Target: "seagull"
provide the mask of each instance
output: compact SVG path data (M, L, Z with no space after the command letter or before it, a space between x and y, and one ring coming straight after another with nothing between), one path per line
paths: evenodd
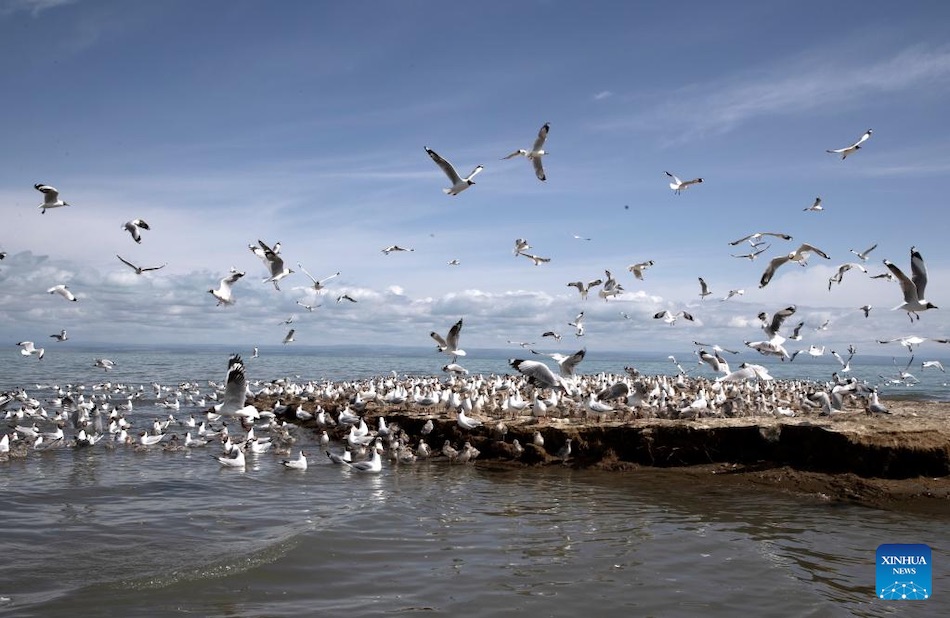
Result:
M55 341L60 342L68 340L67 330L63 329L57 334L51 334L50 337L55 339Z
M602 279L598 278L585 284L583 281L577 281L571 282L565 285L576 287L579 292L582 299L586 300L590 289L603 283Z
M217 460L224 467L244 469L246 466L246 461L244 451L240 448L234 448L232 452L230 453L218 456L212 454L211 457Z
M855 143L844 148L830 150L826 150L827 153L837 154L841 154L841 159L844 160L849 155L860 149L862 144L870 138L872 134L872 130L868 129Z
M22 341L15 344L21 347L20 353L24 356L37 355L38 359L42 359L45 353L44 348L36 348L33 341Z
M160 266L156 267L140 267L135 265L123 258L117 254L116 257L122 262L134 270L137 275L141 275L145 272L159 270L167 266L167 262Z
M776 341L780 343L784 342L784 338L781 338L778 333L784 321L796 312L797 308L794 304L775 312L770 318L764 311L756 316L763 322L762 327L764 331L769 337L769 341Z
M249 244L248 246L249 250L257 256L261 260L265 267L269 267L269 263L266 252L259 245ZM281 243L279 241L272 246L272 250L274 254L280 254Z
M289 317L278 323L280 324L284 324L288 325L293 323L296 319L296 314L291 314Z
M563 388L562 378L558 376L545 364L541 362L522 359L512 359L507 360L510 366L524 375L528 382L532 385L538 388Z
M452 165L434 151L425 146L425 150L430 157L442 170L453 184L452 187L443 189L444 194L455 196L469 187L474 184L473 177L483 170L483 166L479 165L465 178L460 177Z
M643 272L654 264L654 260L649 260L647 261L638 263L628 266L628 270L639 280L643 280Z
M919 345L928 339L914 335L910 336L901 337L885 340L877 340L879 343L884 344L896 342L907 348L909 352L913 352L914 346Z
M113 368L116 364L115 362L109 359L105 358L98 358L94 360L94 366L102 368L106 371L108 371Z
M372 448L372 459L368 461L353 462L352 463L343 459L341 463L359 472L366 473L378 473L382 471L382 466L380 452L378 448Z
M797 341L802 339L800 332L804 325L804 321L800 321L795 327L792 334L787 338L790 340Z
M150 230L149 224L141 219L134 219L124 223L122 228L129 232L136 243L141 244L142 239L138 229Z
M515 239L514 255L516 256L531 247L527 240L522 238Z
M911 263L912 277L908 277L895 265L886 259L882 262L898 280L900 284L904 299L904 303L893 309L902 309L906 311L912 322L916 319L921 319L917 312L939 308L925 299L924 295L927 282L927 271L921 254L912 245L911 250Z
M344 300L351 302L356 304L357 300L345 293L336 298L336 302L339 303Z
M562 378L570 378L574 376L577 365L583 360L586 354L586 348L578 351L570 355L565 355L558 353L542 353L531 350L534 354L547 356L553 359L559 365L559 373Z
M876 243L867 249L861 252L855 251L854 249L850 249L850 251L863 261L867 261L868 255L878 246Z
M300 262L298 262L298 267L307 277L311 279L313 289L318 292L324 289L325 282L333 278L340 276L341 272L337 272L329 276L319 280L317 279L304 268L302 266Z
M382 249L381 252L387 255L393 252L411 252L415 250L412 248L404 248L398 245L392 245Z
M294 341L294 337L295 329L290 329L282 341L283 344L287 344L292 342Z
M313 305L306 304L298 300L297 299L296 304L304 308L309 312L313 312L314 309L319 307L323 304Z
M221 279L217 289L212 289L208 290L218 301L217 305L230 305L234 303L232 291L232 284L245 275L245 272L239 271L232 269L231 274Z
M710 295L713 293L709 289L706 281L701 277L699 277L698 280L701 287L701 292L699 294L704 301L705 297Z
M281 463L284 467L290 469L303 470L307 470L307 461L306 454L301 450L297 459L293 460L282 460Z
M844 373L850 372L851 368L850 363L854 355L854 347L849 348L850 354L847 360L844 360L836 351L832 350L831 353L842 366L841 372Z
M872 308L872 307L869 303L858 308L864 313L865 318L869 317L869 313Z
M839 266L836 273L828 281L828 289L831 290L832 284L837 283L840 285L843 279L844 274L853 268L857 268L867 274L867 269L862 265L858 263L846 263Z
M449 261L448 260L447 265L452 266L459 266L461 262L457 259L453 259Z
M765 244L764 248L758 249L753 249L750 253L742 254L730 254L732 257L749 259L750 261L754 261L758 256L766 251L770 248L770 244Z
M41 214L45 214L46 210L59 207L69 206L70 204L60 199L58 190L51 186L44 184L38 183L34 185L35 189L43 193L44 195L44 203L38 206L41 210Z
M745 291L744 289L733 289L728 291L727 295L721 299L720 298L721 302L728 300L735 296L739 296L744 295Z
M541 334L542 338L545 337L550 337L554 338L556 342L560 342L562 335L554 331L547 331Z
M263 279L263 283L272 282L276 290L280 290L278 282L295 271L285 267L283 259L279 256L275 250L270 248L262 240L257 241L264 253L264 258L272 276Z
M572 234L573 238L579 240L589 241L593 240L589 237L586 237L575 234Z
M759 240L762 236L771 236L779 238L783 240L791 240L792 236L784 233L762 232L757 232L743 237L735 241L728 243L733 246L737 245L747 240L751 242Z
M946 373L945 369L940 361L936 360L932 360L930 361L923 361L921 367L922 369L933 368L939 369L940 371Z
M547 258L522 252L517 255L523 256L533 261L534 265L537 266L543 263L551 262L551 258Z
M673 180L668 184L677 196L679 194L693 184L697 184L705 182L703 178L697 178L686 181L681 181L677 176L667 171L664 173Z
M214 406L214 412L222 416L233 417L250 420L260 418L260 414L254 406L246 405L247 383L245 368L240 355L234 355L229 358L225 389L222 401Z
M816 197L814 203L809 207L804 208L803 211L823 211L822 200L820 196Z
M686 321L694 321L693 316L684 310L682 310L674 314L668 310L663 310L653 315L653 319L662 319L672 327L681 315Z
M573 321L568 323L569 326L575 327L575 336L578 337L584 336L584 327L583 323L584 315L584 310L575 317Z
M430 335L437 343L438 352L442 352L452 356L465 356L466 352L458 348L458 341L464 320L460 318L450 329L445 339L439 334L434 331L430 331Z
M804 266L809 253L814 253L826 259L831 259L825 252L807 243L803 243L794 251L784 255L773 258L764 272L761 278L759 287L762 288L768 285L778 267L790 261L795 261Z
M537 178L541 181L547 180L542 165L542 161L541 157L548 153L542 149L550 128L549 123L545 123L541 128L531 150L519 149L504 157L503 161L518 156L523 156L532 162ZM451 167L446 168L446 164L440 163L435 154L429 151L434 160L438 163L454 182L457 182L448 171ZM452 170L453 175L455 170Z
M78 300L68 288L65 284L60 284L52 287L47 290L48 293L53 294L59 294L64 298L69 301L75 302Z

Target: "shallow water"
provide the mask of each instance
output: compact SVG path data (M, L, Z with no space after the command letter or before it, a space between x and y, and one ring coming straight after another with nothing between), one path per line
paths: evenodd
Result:
M560 616L594 611L597 615L712 616L843 616L936 615L950 584L950 514L907 514L825 502L819 497L794 497L766 490L674 485L664 476L572 469L566 466L515 469L430 462L395 466L386 461L380 475L362 475L329 463L309 435L300 434L298 446L311 453L308 471L284 470L275 454L257 455L244 472L222 469L207 447L186 453L105 448L50 450L0 464L0 517L6 524L0 538L0 614L13 616L156 615L246 616L435 614ZM130 351L112 355L121 365L108 374L88 368L93 354L77 353L72 365L52 356L42 375L13 375L8 364L0 378L25 386L40 399L49 395L31 382L93 384L102 379L135 383L221 380L227 356L219 351L186 353ZM917 602L880 601L874 596L875 549L881 543L927 543L934 552L933 600ZM250 378L359 376L368 371L366 359L274 357L249 362ZM376 375L397 367L432 366L432 358L376 361ZM130 416L140 427L167 412L144 402Z

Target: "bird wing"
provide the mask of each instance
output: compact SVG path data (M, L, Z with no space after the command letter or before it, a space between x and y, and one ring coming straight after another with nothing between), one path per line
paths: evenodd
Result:
M668 177L672 178L674 184L678 186L682 184L682 183L678 177L671 173L667 171L665 173Z
M522 151L519 149L504 157L503 156L503 160L511 159L512 158L522 154Z
M912 280L915 286L918 300L924 299L925 290L927 283L927 273L923 259L920 253L913 247L911 249L911 260Z
M48 203L57 201L59 196L58 190L51 186L42 184L35 184L34 187L40 192L44 193L44 201Z
M299 261L298 264L298 268L309 278L310 278L313 283L316 284L318 283L318 280L313 277L302 265Z
M446 341L450 349L454 350L458 349L458 341L463 322L460 318L452 327L449 332Z
M917 287L915 283L901 271L899 267L887 260L884 260L884 264L899 281L905 301L909 303L919 300L918 295Z
M436 341L440 348L447 349L448 345L443 337L438 333L434 331L430 331L430 336Z
M545 123L541 128L535 141L532 148L534 152L541 150L544 144L548 134L550 128L549 123Z
M709 293L708 285L702 277L699 277L698 279L701 286L701 294L704 295L708 295Z
M229 365L227 373L226 386L219 413L225 413L234 412L243 408L245 403L247 384L244 366L240 356L236 355L229 360Z
M586 349L582 349L559 362L562 376L567 377L572 376L576 367L584 358L586 354Z
M862 144L866 141L871 137L872 132L870 129L862 135L850 148L856 148Z
M828 255L824 252L818 248L811 245L807 243L802 243L796 252L797 254L801 254L807 252L811 252L816 254L826 259L830 259Z
M159 270L167 266L167 262L160 266L154 267L148 267L142 268L142 271L152 271Z
M765 287L770 281L778 267L789 261L790 258L786 255L782 255L772 259L765 270L760 280L760 288Z
M138 267L133 264L120 256L117 253L116 257L122 262L134 270L138 271Z
M443 171L454 185L461 182L461 178L450 163L428 147L425 147L426 152L430 157Z
M546 180L545 171L544 173L542 161L540 157L534 157L532 161L536 176L539 180L544 181Z

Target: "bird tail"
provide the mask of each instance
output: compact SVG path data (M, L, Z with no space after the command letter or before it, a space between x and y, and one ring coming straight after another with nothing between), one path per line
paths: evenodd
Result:
M447 188L443 188L442 190L444 194L448 194L447 195L451 193L451 189Z

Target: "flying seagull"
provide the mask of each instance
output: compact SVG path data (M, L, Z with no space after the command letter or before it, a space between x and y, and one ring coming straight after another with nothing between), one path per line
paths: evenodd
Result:
M381 252L387 255L394 252L411 252L415 250L412 248L404 248L398 245L392 245L381 249Z
M54 339L55 341L60 342L66 341L69 338L65 329L63 329L57 334L53 334L49 336Z
M537 178L542 181L546 180L545 174L542 165L542 161L541 157L548 153L542 149L550 128L549 123L545 123L541 128L531 150L519 149L503 158L506 160L518 156L523 156L532 162ZM445 166L440 163L444 170L448 173ZM434 154L430 152L430 157Z
M764 272L760 280L760 288L765 287L771 280L777 268L790 261L795 261L804 266L809 253L814 253L826 259L831 259L825 252L807 243L803 243L794 251L784 255L773 258Z
M159 270L167 266L167 263L157 267L139 267L123 258L117 254L116 257L122 262L134 270L137 275L141 275L145 272Z
M576 287L579 292L582 299L586 300L590 289L603 283L602 279L599 278L585 283L581 281L576 281L565 284L568 286Z
M45 184L38 183L34 185L35 189L43 193L44 195L44 202L38 206L41 210L41 214L45 214L46 210L59 207L69 206L69 204L59 198L59 191L53 187Z
M234 303L232 291L232 285L246 274L241 271L237 271L232 268L231 273L220 280L218 288L208 290L218 301L217 305L230 305Z
M465 356L466 352L458 347L458 341L464 320L460 318L450 329L445 339L439 334L434 331L430 331L430 335L437 343L437 350L451 356Z
M876 243L867 249L861 252L855 251L854 249L850 249L850 251L863 261L867 261L869 254L878 246Z
M53 294L59 294L64 298L69 301L75 302L78 300L68 288L65 284L60 284L52 287L47 290L48 293Z
M281 343L286 344L293 342L294 341L294 337L295 329L290 329L283 339Z
M827 153L840 154L843 161L849 155L860 149L862 144L870 138L872 134L872 130L868 129L855 143L844 148L830 150L826 150Z
M814 211L818 212L823 210L822 201L821 196L816 197L814 203L809 207L804 208L803 211Z
M465 178L460 177L453 166L446 160L429 148L425 146L425 150L430 157L443 171L452 183L452 187L443 189L443 192L448 195L457 195L475 183L472 178L483 170L483 166L479 165Z
M932 303L926 300L924 295L927 282L927 273L923 258L915 247L911 247L911 261L912 277L908 277L895 265L886 259L882 262L898 280L900 284L904 299L904 303L894 308L906 310L912 322L915 318L919 320L918 312L939 308Z
M129 232L136 243L141 244L142 239L138 229L150 230L149 224L141 219L134 219L124 223L122 228Z
M270 277L264 279L263 282L272 282L276 290L280 290L278 283L280 280L293 273L294 271L284 266L284 261L278 254L276 250L269 247L262 241L258 240L259 245L264 254L264 259L270 271Z
M325 282L340 275L342 273L337 272L322 279L318 280L310 273L298 262L298 267L307 277L311 279L313 285L312 286L314 290L319 292L320 290L324 289Z
M45 353L44 348L36 348L33 341L22 341L15 344L21 347L20 353L24 356L37 355L38 359L42 359Z
M710 295L713 293L709 289L706 281L701 277L699 277L698 280L701 287L701 291L699 295L700 295L703 300L705 297Z
M643 280L643 272L648 268L654 265L654 260L649 260L647 261L638 263L628 266L628 270L639 280Z
M771 236L785 240L791 240L792 236L784 233L762 232L755 232L757 233L750 234L739 239L728 243L733 246L734 246L746 241L754 242L759 240L763 236Z
M686 321L695 321L692 315L684 310L679 311L675 314L667 310L663 310L653 315L653 319L662 319L671 326L673 326L679 317L683 317Z
M534 265L537 266L543 263L551 262L551 258L548 258L526 253L522 252L517 254L527 258L533 261Z
M677 196L679 194L693 184L697 184L705 182L703 178L697 178L686 181L681 181L677 176L667 171L664 173L673 180L668 184Z

